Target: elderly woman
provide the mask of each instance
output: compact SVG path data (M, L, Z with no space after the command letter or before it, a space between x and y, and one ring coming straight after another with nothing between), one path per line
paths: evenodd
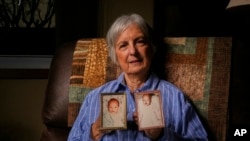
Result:
M207 140L207 134L198 116L191 105L185 97L181 90L180 90L172 84L164 80L159 79L151 69L152 62L156 49L153 42L149 27L142 17L136 14L129 15L124 15L116 19L116 20L110 28L107 34L107 40L110 55L113 61L119 65L123 72L117 79L107 83L91 91L85 99L82 105L78 116L72 128L67 141L105 140L115 141L130 140L132 141L137 140L141 141L154 140L170 141L183 140ZM138 121L136 111L134 95L137 92L149 91L150 90L160 90L162 98L163 110L165 124L165 128L160 128L146 129L140 132L137 125ZM116 92L125 92L127 99L127 130L113 130L109 132L100 130L100 93L114 93Z

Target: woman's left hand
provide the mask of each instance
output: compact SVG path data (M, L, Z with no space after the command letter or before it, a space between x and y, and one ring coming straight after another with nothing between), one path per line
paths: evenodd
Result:
M157 139L160 135L162 131L162 128L153 128L151 129L145 129L144 131L147 136L152 139ZM133 113L133 118L136 124L138 125L138 113L136 112Z
M162 131L162 128L154 128L150 129L145 129L144 131L146 135L150 138L154 140L158 138L160 135Z
M138 126L138 116L137 112L134 112L133 115L133 119Z

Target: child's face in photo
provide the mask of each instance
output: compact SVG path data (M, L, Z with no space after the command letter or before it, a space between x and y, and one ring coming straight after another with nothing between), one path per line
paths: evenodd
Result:
M108 111L111 113L117 113L119 107L117 102L115 101L111 101L108 106Z
M151 99L149 95L143 95L142 100L144 105L149 106L151 103Z

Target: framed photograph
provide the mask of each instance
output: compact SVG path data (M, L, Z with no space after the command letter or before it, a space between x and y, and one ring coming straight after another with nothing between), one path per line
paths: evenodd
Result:
M127 129L127 119L126 112L127 114L126 107L126 97L125 93L102 93L101 96L101 130L105 130L122 129Z
M162 102L161 95L160 91L157 90L155 91L140 92L135 94L136 105L136 109L138 114L138 122L139 130L149 129L154 128L164 127L164 117L162 109Z

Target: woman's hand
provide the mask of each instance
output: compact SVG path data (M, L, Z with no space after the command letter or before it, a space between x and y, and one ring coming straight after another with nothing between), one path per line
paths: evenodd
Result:
M95 140L95 141L101 138L105 133L104 131L100 130L101 124L101 120L100 115L95 122L95 123L92 124L91 129L92 133L91 131L92 135L91 133L93 140Z
M148 137L154 140L155 139L157 139L160 135L162 131L162 128L154 128L150 129L147 129L143 130ZM138 125L138 113L136 112L133 113L133 118L136 124Z
M101 119L100 115L99 115L96 121L94 121L96 122L92 124L91 129L92 132L91 133L92 139L95 140L95 141L100 139L103 135L111 132L113 130L100 130L101 124Z
M146 135L150 138L154 140L158 138L160 135L162 131L162 128L155 128L151 129L145 129L144 131Z
M138 116L137 112L134 112L133 115L133 119L138 126Z

